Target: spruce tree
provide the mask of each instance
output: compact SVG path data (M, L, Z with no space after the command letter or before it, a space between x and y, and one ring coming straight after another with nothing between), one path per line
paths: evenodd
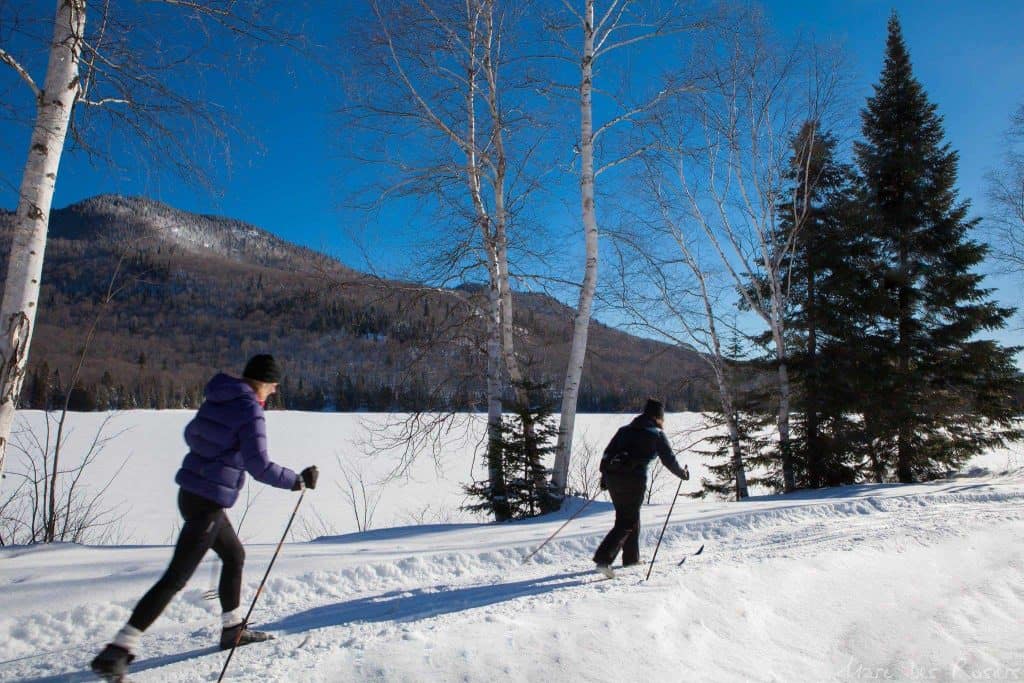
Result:
M821 276L816 311L818 348L814 363L818 377L821 460L819 471L823 478L820 485L832 486L870 479L879 480L876 453L878 440L869 430L879 406L877 386L878 366L872 332L876 329L883 289L878 282L878 250L862 211L863 185L853 178L851 188L844 188L843 195L835 195L828 209L829 227L826 238L818 242L824 249L817 252L817 262L827 264Z
M836 139L812 120L805 123L792 142L791 169L786 178L791 186L784 194L788 199L779 206L779 239L796 234L791 257L784 265L785 280L790 283L786 329L795 390L793 405L799 416L794 419L792 446L797 486L801 488L835 485L852 481L849 450L844 447L847 419L851 407L847 392L836 392L837 385L844 383L848 372L843 354L834 353L836 346L846 346L845 320L834 313L846 309L843 301L851 292L848 264L853 260L856 249L855 236L844 231L843 214L849 202L853 174L851 168L836 161ZM797 231L793 224L797 215L802 221ZM794 201L807 203L793 207Z
M730 498L741 500L749 496L750 487L761 487L780 492L784 490L783 474L777 446L771 427L776 422L777 402L774 397L771 362L765 360L750 362L744 360L746 336L741 336L734 319L732 326L733 332L724 345L723 352L724 371L732 392L733 414L728 416L720 403L718 412L708 411L703 427L713 434L707 438L708 449L699 448L694 451L704 459L711 478L702 477L702 490L690 495L697 498L712 494L724 499ZM736 443L733 443L728 423L731 416L736 430ZM756 341L762 344L771 342L768 336ZM740 467L743 471L742 489L738 475Z
M740 391L736 397L737 409L733 417L736 423L740 448L742 452L747 488L747 496L741 495L737 488L736 465L730 435L726 427L725 415L719 412L709 412L703 426L713 434L706 439L709 448L696 448L694 452L706 462L705 467L711 476L702 478L702 488L690 496L696 498L703 498L710 494L722 499L742 500L749 495L749 489L758 487L777 492L784 491L782 470L777 448L777 439L773 437L772 427L775 415L766 401L765 387Z
M51 389L50 385L51 379L51 375L48 363L44 361L36 367L33 376L32 388L28 395L30 396L29 407L35 409L48 410L50 406Z
M549 492L546 479L550 473L543 463L554 454L557 445L558 427L554 414L548 386L527 381L523 383L531 400L529 405L514 403L511 409L502 416L498 453L502 462L503 479L498 482L486 480L463 486L464 493L479 502L466 504L461 509L473 512L482 512L492 515L500 511L503 519L525 519L548 511L545 507Z
M778 223L773 237L780 242L794 240L787 259L781 264L783 282L787 282L786 345L793 384L791 450L796 488L812 488L850 483L856 479L858 420L852 418L859 406L853 381L859 330L850 323L863 319L863 292L875 290L871 283L862 284L863 255L872 253L856 223L849 220L855 177L852 168L836 160L836 139L815 120L807 120L791 141L792 152L780 203L777 208ZM768 350L773 342L769 332L754 339L758 345ZM761 362L771 365L770 352ZM767 447L781 459L778 448ZM772 409L762 400L762 407Z
M929 477L959 465L979 451L1019 435L1012 397L1023 381L1012 360L1018 349L1005 347L977 335L1003 327L1014 310L997 306L974 269L985 257L986 247L968 237L978 220L968 218L969 203L958 199L956 189L958 156L944 140L943 120L914 75L896 14L890 18L885 62L880 80L862 113L864 141L855 144L855 156L863 182L862 213L875 246L880 285L872 329L864 331L864 345L873 353L874 377L864 386L871 412L864 414L864 425L879 452L876 468L888 467L902 483Z

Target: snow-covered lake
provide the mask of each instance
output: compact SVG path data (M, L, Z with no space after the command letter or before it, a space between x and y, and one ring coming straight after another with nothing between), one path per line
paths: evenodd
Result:
M355 512L342 491L362 477L369 497L379 499L369 524L373 528L424 523L486 521L459 510L466 500L461 486L486 476L481 447L485 428L484 415L460 415L444 435L436 454L431 443L418 444L408 471L389 478L403 464L404 450L398 447L382 449L381 432L392 435L399 433L393 425L405 415L271 411L267 413L269 451L273 460L297 471L315 463L322 474L318 490L305 501L293 536L297 540L358 530ZM176 536L178 520L174 476L187 450L181 433L195 410L69 413L63 459L70 465L80 459L98 433L111 438L88 471L87 483L96 486L118 475L103 500L125 514L119 540L123 543L144 544L171 543ZM276 542L295 501L295 494L264 486L250 479L231 514L236 526L241 522L240 537L247 542ZM700 490L700 476L706 473L699 459L686 448L699 438L700 414L669 414L665 428L673 438L681 461L689 464L693 477L683 485L683 492ZM581 456L589 443L594 463L617 428L632 419L632 415L579 415L575 439ZM45 414L39 411L19 412L14 439L29 444L29 431L42 438L46 432ZM656 500L669 500L678 480L666 472L659 476ZM17 469L21 456L12 450L9 469Z
M398 453L364 457L365 425L385 416L271 412L268 426L273 457L290 466L320 465L321 485L304 499L309 530L319 520L333 535L285 546L255 613L255 623L278 634L277 640L240 649L230 666L229 681L655 681L1024 680L1024 464L1019 446L978 457L961 477L926 484L857 486L735 503L679 498L650 580L635 568L610 581L597 581L589 557L613 519L611 506L599 499L527 564L521 560L582 502L550 518L498 525L469 520L459 510L462 483L483 471L470 446L482 425L448 437L437 460L423 452L406 479L383 486L372 532L356 534L353 513L338 489L341 467L360 468L371 482L396 466ZM136 412L117 414L109 428L129 430L109 443L89 476L100 481L130 456L109 496L127 509L125 543L116 547L54 546L0 549L0 681L88 681L87 662L125 621L133 605L165 568L176 523L173 477L183 454L182 430L192 411ZM214 681L226 656L212 648L218 627L218 607L202 597L218 567L211 554L188 586L143 638L132 681ZM248 547L243 603L250 601L298 494L255 487L242 532ZM643 511L642 557L649 560L675 487L668 478L660 496ZM599 449L629 416L582 416L578 435ZM670 414L667 428L695 476L683 489L696 490L702 469L682 448L698 416ZM94 436L102 415L76 415L68 453ZM24 417L41 428L44 416L27 412ZM245 494L232 515L239 522Z

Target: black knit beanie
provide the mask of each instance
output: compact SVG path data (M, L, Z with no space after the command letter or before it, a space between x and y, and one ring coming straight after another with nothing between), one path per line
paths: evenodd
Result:
M646 403L644 409L643 414L654 419L664 419L664 406L662 402L656 399L649 398Z
M281 374L280 369L272 356L268 354L260 354L252 357L247 363L243 372L243 378L268 383L279 383L281 379Z

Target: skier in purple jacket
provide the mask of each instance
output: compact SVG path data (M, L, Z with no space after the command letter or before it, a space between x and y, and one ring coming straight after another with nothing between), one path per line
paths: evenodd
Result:
M220 647L227 650L237 641L240 645L270 639L269 634L248 629L239 608L244 550L224 510L234 504L245 481L246 472L262 483L279 488L298 491L304 488L315 488L318 475L316 466L308 467L298 474L271 461L268 456L265 421L263 406L280 381L280 371L272 356L263 354L249 359L241 379L220 373L212 378L205 388L205 400L194 419L186 427L184 436L189 450L175 479L179 486L178 505L184 521L169 567L161 578L140 600L126 625L92 662L93 672L112 680L122 680L140 637L162 612L176 593L183 588L208 550L212 548L223 561L218 592L223 614Z

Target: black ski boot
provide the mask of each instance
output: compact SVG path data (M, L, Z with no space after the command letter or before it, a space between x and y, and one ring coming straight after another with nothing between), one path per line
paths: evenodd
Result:
M91 670L105 680L119 683L127 680L128 666L136 657L125 648L110 643L91 661Z
M247 628L244 622L234 626L223 629L220 641L220 648L223 650L229 650L237 644L239 646L275 639L273 635L264 632L251 630Z

